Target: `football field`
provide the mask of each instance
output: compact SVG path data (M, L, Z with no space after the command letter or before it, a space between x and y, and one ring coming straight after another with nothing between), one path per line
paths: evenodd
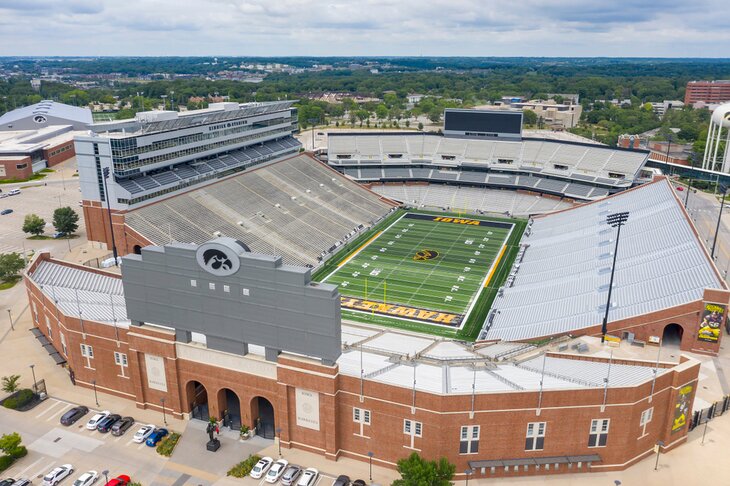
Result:
M401 320L413 321L459 329L466 320L478 297L496 270L506 247L506 242L514 226L508 222L441 216L406 212L402 217L372 237L346 257L323 281L339 285L343 309Z

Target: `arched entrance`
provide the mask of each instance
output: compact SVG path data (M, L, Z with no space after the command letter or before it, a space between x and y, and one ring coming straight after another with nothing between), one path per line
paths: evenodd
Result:
M239 430L241 426L241 417L240 402L236 393L229 389L224 388L218 391L218 408L220 411L223 422L223 426L229 427L233 430Z
M267 439L275 439L275 427L274 410L272 404L266 398L260 397L254 397L251 402L251 415L253 423L256 428L256 434Z
M188 401L191 418L207 421L209 420L208 396L206 388L199 381L190 381L186 386L186 393Z
M678 347L680 346L683 334L683 329L680 325L675 323L672 323L665 326L662 337L662 345L674 346Z
M138 255L141 254L141 246L139 245L134 245L133 248L133 253Z

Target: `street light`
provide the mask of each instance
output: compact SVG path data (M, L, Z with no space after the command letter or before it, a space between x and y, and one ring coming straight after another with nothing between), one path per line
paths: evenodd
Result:
M163 421L165 425L167 425L166 416L165 402L165 398L163 397L161 400L163 416Z
M95 401L98 408L99 405L97 392L96 385L96 380L92 380L91 383L92 383L95 397Z
M626 222L629 216L629 212L620 212L607 215L607 223L612 227L617 227L616 243L613 258L613 263L611 269L611 274L610 278L606 308L602 324L602 333L601 342L604 343L607 331L607 325L608 315L611 303L612 288L613 284L616 261L621 228Z
M115 240L112 220L112 216L110 206L110 200L108 191L107 186L107 180L110 174L110 170L109 167L104 167L103 172L104 190L107 207L112 244L113 253L114 261L115 266L118 266L117 255L117 249L115 244Z
M664 447L664 442L660 440L656 442L656 444L655 448L657 453L655 466L654 470L656 471L658 469L658 465L661 447Z
M374 455L375 454L371 451L370 450L367 454L369 458L369 479L371 483L373 481L372 474L372 459Z
M7 309L8 314L10 322L11 330L15 331L14 330L14 325L12 317L11 309Z
M728 187L724 185L723 189L720 210L718 217L716 229L711 252L711 258L714 258L714 254L721 221L722 212L724 208L724 203L727 192Z
M690 177L687 189L687 192L685 196L685 200L684 205L685 209L687 208L688 204L689 193L690 193L692 186L693 179L691 178Z
M103 470L102 473L103 474L105 478L106 483L107 485L109 481L108 478L109 470Z
M281 457L281 437L282 427L281 429L280 427L276 429L276 432L278 436L278 453L280 459Z
M38 393L37 387L37 383L34 371L34 364L31 364L29 365L32 372L33 380L33 387L36 394Z
M468 486L469 477L473 472L474 471L470 468L469 468L464 471L464 472L466 476L466 481L465 486Z

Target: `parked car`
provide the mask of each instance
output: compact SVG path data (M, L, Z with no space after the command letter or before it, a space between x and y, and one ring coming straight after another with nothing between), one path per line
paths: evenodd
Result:
M0 486L10 486L14 484L15 482L15 480L11 478L6 478L8 479L0 480Z
M297 486L314 486L319 474L318 470L314 468L306 468L297 483Z
M13 486L30 486L32 485L32 481L30 479L22 478L14 481Z
M1 211L0 210L0 215L5 215L13 213L13 210L11 209L5 209Z
M60 232L54 232L52 236L54 239L58 239L63 237L67 235L66 234L65 232Z
M85 415L88 413L89 409L84 406L78 406L71 409L63 414L60 419L60 423L63 425L68 426L72 425Z
M366 482L364 480L360 479L356 479L356 480L352 482L352 486L366 486Z
M678 191L683 191L685 190L684 187L681 186L677 186L676 189Z
M20 189L13 189L8 192L9 196L20 195L21 193Z
M74 472L73 466L70 464L66 464L55 468L46 475L43 479L43 486L55 486L63 480Z
M130 416L122 418L118 421L112 425L111 430L112 435L116 436L120 436L124 434L134 423L134 418Z
M288 467L281 477L281 484L284 486L291 486L295 484L302 472L302 468L297 465L289 465Z
M87 423L85 427L89 430L95 430L100 422L111 414L109 411L104 411L95 414Z
M341 475L337 477L332 486L349 486L350 484L350 478L345 475Z
M99 475L97 471L90 470L81 475L75 482L74 480L73 486L91 486L99 479Z
M115 478L112 479L107 482L105 486L125 486L131 482L131 478L127 475L120 475Z
M283 459L279 459L271 466L267 473L265 477L265 481L272 484L276 483L280 478L284 472L288 465L288 461Z
M156 428L149 436L146 440L146 445L150 447L155 447L160 440L168 434L168 430L163 428Z
M273 463L273 459L270 457L262 457L256 464L252 469L250 473L250 476L255 479L260 479L266 473Z
M121 416L118 414L111 414L98 422L97 426L97 430L102 433L106 433L110 431L111 427L118 421L121 420Z
M137 443L142 443L155 431L155 426L151 424L147 424L139 428L135 433L133 437L133 441Z

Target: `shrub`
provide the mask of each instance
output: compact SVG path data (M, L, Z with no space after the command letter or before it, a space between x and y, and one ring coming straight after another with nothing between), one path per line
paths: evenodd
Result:
M13 457L6 455L2 455L4 456L0 456L0 472L1 472L7 469L11 466L15 459Z
M19 381L21 377L20 375L10 375L8 376L3 376L1 380L2 382L2 391L9 393L15 393L19 388Z
M158 444L156 449L159 454L166 457L170 457L172 454L176 445L180 438L180 434L172 432L167 436Z
M8 398L2 403L6 408L13 409L17 409L22 407L32 400L34 395L32 390L28 389L24 389L19 391L16 395Z
M243 478L249 475L250 471L261 458L260 456L256 455L250 455L248 458L234 466L227 472L227 476L232 476L238 478Z

